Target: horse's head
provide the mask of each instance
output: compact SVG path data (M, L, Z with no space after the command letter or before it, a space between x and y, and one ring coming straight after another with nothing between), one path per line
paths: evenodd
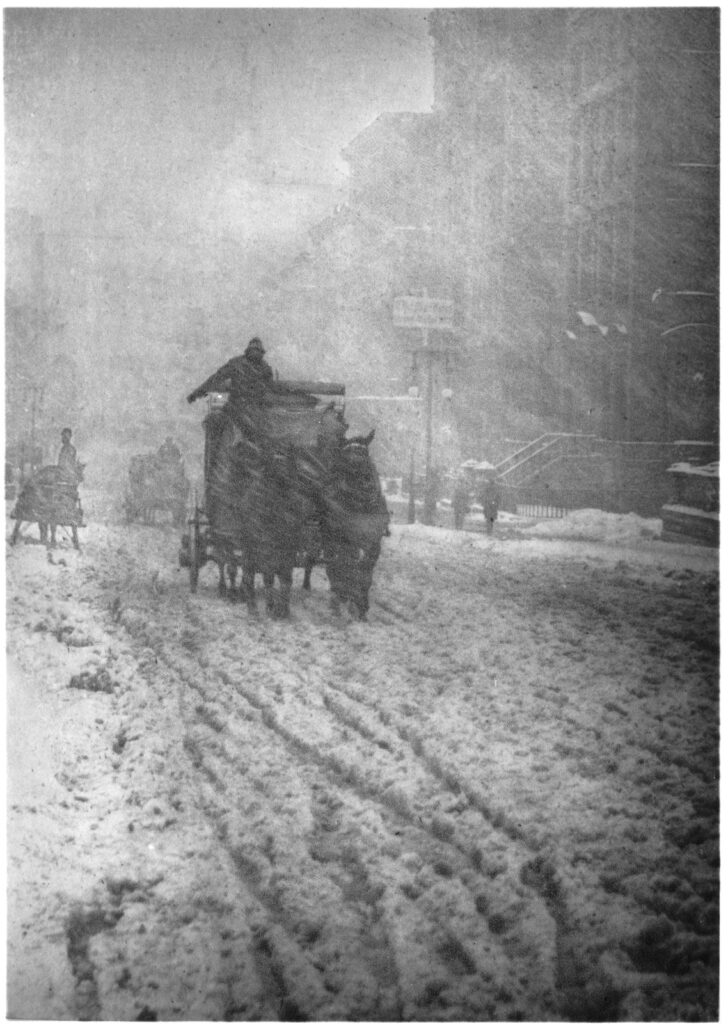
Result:
M375 435L375 429L372 429L366 436L360 435L346 439L345 444L345 448L350 446L368 449Z
M354 436L344 440L341 452L343 464L350 469L356 469L360 473L364 471L365 467L373 467L373 463L369 452L369 446L374 436L374 429L367 435Z
M330 403L324 410L321 416L319 428L318 439L320 443L329 444L341 444L348 428L348 424L345 420L343 410L335 406L334 403Z
M355 506L362 510L366 507L370 512L384 502L379 477L368 447L374 435L373 429L367 436L347 438L343 446L338 461L338 479L341 486L350 493Z

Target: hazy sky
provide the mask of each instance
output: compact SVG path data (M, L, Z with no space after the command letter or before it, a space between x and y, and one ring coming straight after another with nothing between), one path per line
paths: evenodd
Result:
M6 202L59 221L96 219L112 226L129 221L174 232L196 227L229 234L240 241L292 227L331 199L331 189L346 180L339 153L349 140L383 110L428 110L432 100L431 48L427 34L427 11L411 9L143 9L5 9L6 137Z

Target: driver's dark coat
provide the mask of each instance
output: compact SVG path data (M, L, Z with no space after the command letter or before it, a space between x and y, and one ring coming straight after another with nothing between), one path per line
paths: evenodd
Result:
M214 373L190 395L190 401L213 392L228 392L233 403L240 401L247 403L260 403L264 400L268 384L273 378L273 371L267 362L262 359L257 363L244 355L232 358Z
M58 456L57 465L63 470L66 475L72 479L77 478L77 452L75 447L69 442L63 442Z

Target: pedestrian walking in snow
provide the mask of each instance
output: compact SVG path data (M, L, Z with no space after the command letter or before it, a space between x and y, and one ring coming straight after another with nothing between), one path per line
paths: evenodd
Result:
M492 535L495 520L497 519L500 500L500 494L495 470L488 470L480 491L480 502L482 506L486 525L486 534Z

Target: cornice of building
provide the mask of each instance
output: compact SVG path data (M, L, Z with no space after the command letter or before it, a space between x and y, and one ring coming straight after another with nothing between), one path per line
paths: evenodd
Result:
M332 214L315 224L309 231L309 236L313 241L318 242L333 234L339 229L348 225L352 225L368 234L380 234L391 229L392 223L388 218L382 217L349 204L342 204Z
M632 62L625 62L616 70L602 78L576 96L573 102L576 108L590 106L620 93L626 93L631 87L636 75L636 65Z
M411 134L429 121L435 116L433 112L384 112L379 115L347 144L342 151L342 156L346 159L357 156L359 152L368 150L373 147L377 140L384 139L393 135L400 135Z
M282 267L267 275L264 280L267 287L285 289L291 287L300 288L300 282L294 282L293 278L301 272L305 272L313 266L326 241L348 227L353 227L369 240L376 240L380 245L382 237L393 238L397 227L390 219L376 215L350 204L342 204L329 216L320 221L311 228L308 233L310 244L307 250L300 251Z

